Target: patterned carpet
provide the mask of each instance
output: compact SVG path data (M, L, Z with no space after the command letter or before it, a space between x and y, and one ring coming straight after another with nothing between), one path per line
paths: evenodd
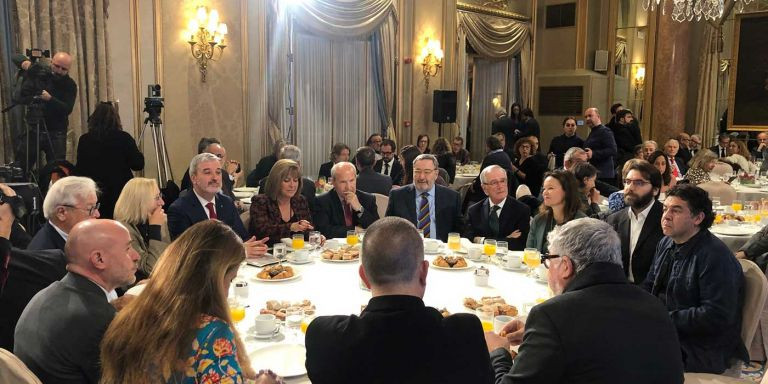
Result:
M741 378L747 380L759 383L761 380L765 370L765 363L755 362L751 362L743 366Z

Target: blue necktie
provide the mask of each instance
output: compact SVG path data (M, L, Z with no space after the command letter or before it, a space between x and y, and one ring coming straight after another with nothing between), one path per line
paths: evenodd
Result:
M419 208L418 213L418 228L424 232L424 238L430 238L431 236L430 230L431 224L429 204L427 191L421 194L421 199Z

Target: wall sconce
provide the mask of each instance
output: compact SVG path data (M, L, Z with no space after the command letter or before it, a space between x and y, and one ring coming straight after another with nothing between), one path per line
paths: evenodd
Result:
M635 99L637 99L638 95L638 93L643 92L644 88L645 76L645 67L637 67L634 79L634 83Z
M189 40L192 56L196 61L201 74L202 82L206 82L206 74L209 61L218 61L221 57L225 47L224 38L227 33L227 26L223 23L219 23L219 15L217 11L213 9L209 14L206 7L201 6L197 8L196 17L189 21L188 28ZM214 58L215 48L218 48L218 56Z
M428 40L426 45L421 52L423 72L425 81L425 93L428 93L429 85L429 78L437 75L442 66L443 52L440 46L440 42L436 40Z

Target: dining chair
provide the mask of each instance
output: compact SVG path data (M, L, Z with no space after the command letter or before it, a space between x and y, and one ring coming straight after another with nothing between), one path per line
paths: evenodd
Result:
M42 384L40 380L28 368L21 360L8 350L0 348L0 383L38 384Z
M706 191L711 199L714 198L719 198L722 205L729 205L736 199L737 195L735 188L728 184L721 181L711 181L698 184L698 186Z
M385 217L388 204L389 197L382 194L375 193L371 193L375 196L377 208L379 218L381 218Z

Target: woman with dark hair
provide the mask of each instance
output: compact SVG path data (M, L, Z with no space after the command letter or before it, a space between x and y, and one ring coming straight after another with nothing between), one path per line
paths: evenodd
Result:
M548 251L547 235L556 227L574 219L587 217L581 209L581 201L579 195L578 182L572 172L561 170L546 173L542 189L543 202L540 207L540 212L532 220L529 234L526 244L526 248L537 248L542 254Z
M578 162L571 170L578 182L580 194L579 195L584 213L590 217L598 218L600 212L599 201L601 201L601 196L599 192L595 187L598 171L593 165L585 162Z
M401 185L407 185L413 183L413 162L417 156L421 154L421 152L416 146L412 145L406 145L401 149L399 159L404 171L403 174L403 179Z
M426 134L420 134L417 138L417 149L419 149L420 153L429 154L430 152L430 139L428 135Z
M88 119L88 131L79 138L77 149L76 174L94 179L103 194L99 197L100 206L99 211L102 218L112 219L115 205L124 185L133 177L132 170L136 171L144 169L144 156L139 150L133 137L129 133L123 131L118 111L111 102L100 102Z
M343 161L349 161L350 157L350 148L346 144L342 143L335 143L330 154L330 161L322 164L320 166L318 178L324 177L327 181L331 176L331 168L337 163Z
M518 131L522 131L525 124L522 118L522 107L520 103L514 102L510 107L508 116L512 120L514 124L514 128L513 132L516 137ZM515 136L510 138L507 138L507 140L515 140Z
M649 155L648 162L655 166L659 171L662 175L662 182L661 193L665 193L670 188L676 186L676 179L671 176L671 172L667 157L662 151L655 151Z
M438 167L446 170L448 176L447 183L452 183L454 179L456 171L456 160L452 153L451 147L446 138L440 137L435 142L432 149L432 154L438 159Z
M520 182L528 186L533 196L538 196L541 187L543 174L546 169L546 164L537 160L534 155L534 144L531 139L536 137L525 137L516 141L514 148L515 158L511 169Z

